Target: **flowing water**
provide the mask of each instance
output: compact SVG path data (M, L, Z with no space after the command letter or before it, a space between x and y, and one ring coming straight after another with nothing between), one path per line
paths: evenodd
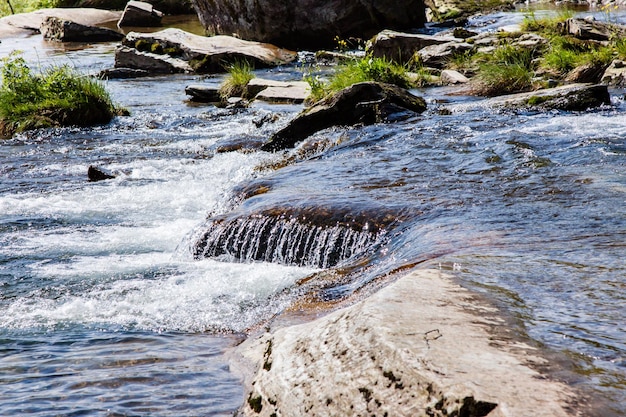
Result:
M626 106L623 90L612 90L613 106L583 113L501 112L477 108L440 115L437 110L448 101L474 101L464 97L448 97L442 89L418 91L430 103L426 114L388 124L327 130L313 136L317 144L284 155L261 152L217 152L220 147L263 141L299 111L300 107L257 104L248 109L230 110L187 104L183 87L196 82L219 83L220 79L179 75L107 82L114 99L133 113L97 128L44 130L17 136L0 144L0 415L231 415L244 399L240 382L229 370L224 351L240 342L246 330L263 324L304 294L313 293L322 300L337 300L401 270L417 266L441 268L456 276L462 284L489 297L511 316L518 337L527 337L554 357L567 358L567 380L594 396L603 416L626 414ZM95 72L112 66L114 45L105 44L84 48L45 44L35 36L0 43L2 56L17 46L33 64L70 63L82 71ZM86 173L91 164L117 175L112 181L88 182ZM296 66L258 72L263 77L300 78L300 69ZM224 250L207 252L211 240ZM333 270L333 280L318 272Z

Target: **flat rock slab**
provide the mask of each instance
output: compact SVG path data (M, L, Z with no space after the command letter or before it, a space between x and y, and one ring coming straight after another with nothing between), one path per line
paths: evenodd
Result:
M547 360L540 357L535 349L504 334L494 334L490 329L505 329L506 324L497 314L497 310L476 300L470 292L453 283L451 278L435 270L422 270L406 276L359 303L308 323L284 328L249 339L236 349L232 366L248 373L246 401L239 412L240 416L268 417L274 415L344 416L349 409L349 415L430 416L480 416L499 417L540 416L563 417L574 415L576 395L568 385L548 379L532 366L548 366Z
M253 78L248 84L246 89L248 94L256 99L272 103L282 103L301 104L309 95L311 90L309 84L304 81L282 81L270 80L258 78Z
M32 12L13 15L4 17L0 19L0 38L31 35L39 31L42 24L48 17L55 17L64 20L68 20L80 24L88 26L98 26L107 23L116 21L121 17L121 12L96 9L92 8L53 8L51 9L43 9Z
M161 21L164 13L153 8L152 4L145 2L132 0L127 3L123 13L118 23L118 27L126 27L130 26L141 27L150 27L161 26Z
M465 111L479 108L528 109L532 110L534 109L543 111L552 110L575 111L584 111L597 107L611 104L610 95L606 85L590 84L569 84L554 88L539 90L531 92L500 96L474 102L459 104L453 104L445 107L451 111Z
M231 36L217 36L209 37L197 35L174 28L170 28L154 33L147 33L129 32L122 44L129 49L123 50L124 56L116 57L116 66L150 70L150 68L137 67L138 62L126 62L126 59L132 59L129 54L147 52L153 53L149 57L156 60L161 59L174 58L188 63L194 72L224 72L224 64L239 60L247 60L257 67L268 67L286 64L298 58L295 52L279 48L269 44L242 40ZM145 60L145 55L141 62Z

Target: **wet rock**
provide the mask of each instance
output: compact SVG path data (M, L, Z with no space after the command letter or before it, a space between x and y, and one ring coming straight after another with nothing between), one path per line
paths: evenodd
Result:
M390 115L402 112L421 113L427 108L425 102L422 98L414 96L404 89L393 85L374 82L365 82L353 85L315 104L301 113L284 128L274 134L262 148L266 151L277 151L292 147L298 142L318 131L332 126L341 125L370 124L385 121Z
M422 27L425 22L425 9L422 0L408 0L400 2L389 0L372 0L365 3L346 0L327 1L323 0L265 0L249 1L219 0L193 0L202 23L209 33L222 34L235 34L241 38L272 43L283 47L316 50L336 46L336 37L342 39L355 38L369 38L384 29L407 30Z
M602 76L601 82L608 85L621 87L626 86L626 61L620 60L613 60Z
M222 101L222 98L220 94L220 90L219 86L202 85L198 84L193 84L195 85L190 85L185 88L185 93L191 97L190 100L195 102L208 103L217 103Z
M65 42L103 42L118 41L124 38L124 35L111 29L101 28L94 26L89 26L52 16L50 16L45 19L40 28L43 38L47 40Z
M126 4L123 14L118 22L118 27L127 27L131 26L138 27L156 27L161 26L161 21L164 13L153 8L152 4L140 1L132 0Z
M603 22L585 18L570 18L558 26L564 34L568 34L582 40L608 41L609 40L616 36L621 37L626 36L626 26Z
M549 361L541 357L536 349L507 335L494 333L494 329L507 327L494 308L479 301L449 277L436 270L420 270L404 276L365 299L348 307L334 311L312 322L284 327L247 339L235 352L231 364L247 382L245 402L237 415L241 417L306 416L443 416L474 417L535 416L566 417L576 413L570 405L578 396L566 384L549 379L538 371L537 365L548 366Z
M216 257L226 255L241 261L260 261L284 264L325 268L334 266L341 262L363 254L379 241L386 232L386 228L398 218L397 214L385 209L371 210L356 210L340 207L275 207L250 213L235 213L210 219L206 231L194 244L193 253L196 259Z
M559 87L491 98L483 101L453 106L449 106L450 109L464 110L476 107L507 108L513 109L524 108L529 108L543 110L584 111L593 108L605 105L610 105L610 95L606 85L588 84L570 84Z
M220 36L208 37L192 34L179 29L170 28L154 33L145 33L129 32L123 42L123 47L116 51L115 66L165 72L196 72L200 73L215 72L224 72L224 66L231 62L239 60L247 60L256 68L281 65L291 62L297 58L296 53L267 44L247 41L228 36Z
M569 83L599 83L607 67L607 65L600 63L589 63L577 67L568 73L564 80Z
M114 179L116 177L113 175L105 172L105 171L93 166L89 166L87 174L88 176L89 181L94 182L106 180L110 179Z
M384 30L373 37L367 50L375 57L383 57L399 63L405 63L410 61L413 57L416 51L431 45L439 45L450 42L455 40L455 38L417 34L404 33L388 30Z
M453 57L464 53L473 49L471 44L464 42L453 41L441 44L431 45L423 48L417 52L423 64L428 67L440 68L444 68Z
M98 78L103 79L128 79L146 77L151 75L150 71L128 68L114 68L101 71L98 75Z

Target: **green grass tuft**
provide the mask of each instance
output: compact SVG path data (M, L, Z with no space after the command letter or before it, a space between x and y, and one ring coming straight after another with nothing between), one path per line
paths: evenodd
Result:
M532 88L534 51L524 48L516 47L509 45L497 47L491 54L481 56L482 61L479 65L478 73L473 83L473 89L476 94L490 96L530 90Z
M226 100L230 97L240 97L244 94L247 85L255 76L253 73L253 67L247 60L238 60L224 66L228 73L227 76L220 86L219 93L223 100Z
M19 53L13 53L1 61L2 65L0 72L2 83L0 90L0 136L11 136L15 133L38 128L60 126L86 126L108 122L116 115L125 114L126 111L115 106L101 81L79 74L67 65L48 68L40 72L33 72Z

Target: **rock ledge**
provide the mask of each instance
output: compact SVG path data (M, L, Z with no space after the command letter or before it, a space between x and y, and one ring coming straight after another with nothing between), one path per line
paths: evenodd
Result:
M359 415L430 416L549 416L554 417L578 415L572 408L574 393L564 384L547 379L530 365L546 365L546 360L539 357L532 347L505 337L496 337L488 328L505 325L494 309L481 304L468 292L437 270L423 270L406 276L359 303L311 322L280 329L246 341L235 352L234 367L253 364L255 369L248 381L248 392L238 416L277 416L300 415L323 416Z

